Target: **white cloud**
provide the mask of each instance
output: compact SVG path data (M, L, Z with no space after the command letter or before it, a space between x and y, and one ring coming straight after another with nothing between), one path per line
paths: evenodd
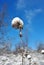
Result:
M31 11L25 11L25 15L28 23L30 24L32 19L34 15L35 14Z
M16 6L17 9L20 9L25 8L25 0L18 0Z
M32 23L32 19L39 13L42 12L42 9L37 9L33 10L25 10L25 14L27 21L29 24Z
M38 13L42 12L42 9L35 9L35 12Z
M25 10L25 17L27 20L27 24L28 22L27 26L29 26L29 28L32 32L32 19L38 14L42 12L42 9L37 9L33 10Z

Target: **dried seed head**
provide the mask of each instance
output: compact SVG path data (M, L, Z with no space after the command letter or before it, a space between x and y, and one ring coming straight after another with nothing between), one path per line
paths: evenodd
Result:
M22 29L24 24L22 20L18 17L14 17L16 18L13 18L12 23L12 27L19 29L20 27Z

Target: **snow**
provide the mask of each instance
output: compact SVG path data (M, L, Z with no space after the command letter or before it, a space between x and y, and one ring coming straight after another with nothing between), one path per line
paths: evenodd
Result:
M11 25L17 28L17 27L18 22L21 26L22 28L24 24L23 22L19 17L15 17L15 19L14 17L11 24L13 24Z
M41 50L41 53L44 53L44 50Z
M29 55L26 57L29 59L31 59L31 56Z
M0 65L22 65L22 58L21 54L19 54L15 55L11 53L11 54L0 55ZM31 63L31 65L36 65L34 64L39 65L44 65L44 54L38 53L37 52L35 53L30 52L29 54L31 57L31 62L27 57L24 57L23 60L23 64L25 65L29 65L30 61Z

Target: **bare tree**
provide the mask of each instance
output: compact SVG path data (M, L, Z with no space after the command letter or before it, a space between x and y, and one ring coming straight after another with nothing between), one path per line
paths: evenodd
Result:
M27 50L28 48L28 29L26 27L26 31L25 29L22 39L20 39L20 42L15 45L15 51L12 52L16 53L22 53L22 48L23 46L23 51Z
M5 20L6 12L6 6L5 3L0 13L0 35L1 33L0 39L0 43L1 43L5 42L4 41L4 37L6 33L6 30L7 24ZM3 42L2 42L2 41L3 41Z
M4 53L7 51L11 50L10 49L11 44L10 43L9 36L7 42L5 38L6 37L6 33L7 34L9 30L8 31L9 22L6 20L8 19L7 12L7 6L8 5L4 4L1 11L0 12L0 50L1 52L5 51ZM9 42L8 43L8 41L9 41ZM1 50L2 50L3 51L1 51Z
M25 46L28 47L28 40L29 42L28 35L29 31L27 27L26 30L24 34L25 36L24 35L25 39Z

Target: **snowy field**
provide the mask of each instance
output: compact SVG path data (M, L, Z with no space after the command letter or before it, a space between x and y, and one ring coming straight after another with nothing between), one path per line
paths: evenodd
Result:
M15 54L3 54L5 55L0 55L0 65L22 65L22 58L21 54L13 55ZM35 52L36 53L32 52L28 54L31 56L31 62L30 64L30 60L26 57L23 58L23 65L44 65L44 54L42 54Z

